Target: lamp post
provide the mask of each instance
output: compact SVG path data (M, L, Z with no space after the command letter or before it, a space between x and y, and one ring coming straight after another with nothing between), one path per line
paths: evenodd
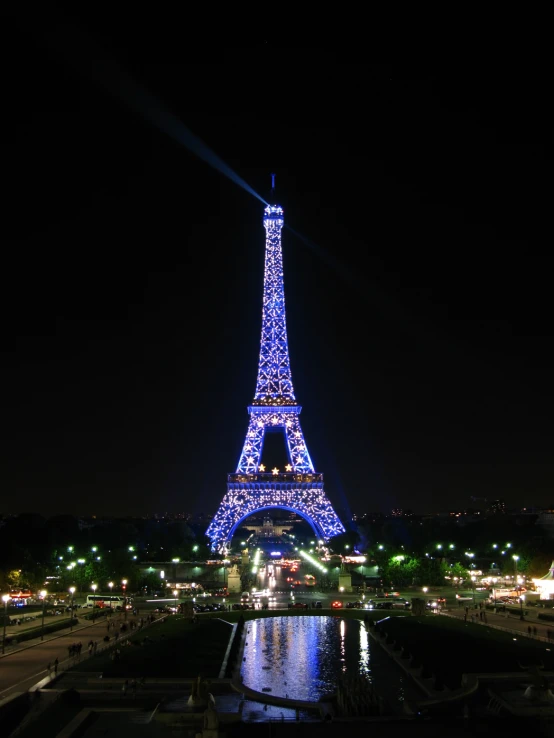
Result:
M113 602L112 598L113 590L114 583L110 581L108 584L108 586L110 590L110 616L113 612Z
M471 576L472 586L472 591L473 605L475 608L475 583L476 579L475 575L473 575Z
M173 592L173 593L175 600L175 607L177 613L177 603L178 591L176 588Z
M44 628L45 608L45 604L46 600L47 592L46 590L41 590L40 595L42 599L42 615L41 636L41 641L45 640L44 639Z
M71 614L70 627L70 632L72 632L73 628L73 621L74 599L74 594L77 588L73 587L69 587L69 591L71 595L71 611L70 616Z
M513 555L512 558L514 560L515 572L515 577L517 583L518 569L518 561L520 557L517 555Z
M97 585L92 583L91 588L93 592L93 623L95 622L96 608L96 600L95 595L97 587Z
M124 620L128 619L127 618L127 599L126 592L127 580L123 578L122 582L122 586L124 594Z
M495 577L492 578L493 588L494 606L496 609L496 588L497 578Z
M520 620L524 620L523 605L525 598L525 594L521 594L520 597Z
M8 603L11 597L7 594L2 596L2 599L4 603L4 616L3 631L2 650L2 654L6 653L5 652L6 632L6 627L8 616Z

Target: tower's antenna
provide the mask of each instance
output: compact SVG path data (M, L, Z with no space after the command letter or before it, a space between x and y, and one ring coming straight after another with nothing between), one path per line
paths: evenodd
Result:
M275 194L275 176L276 176L273 172L271 175L271 198L273 201Z

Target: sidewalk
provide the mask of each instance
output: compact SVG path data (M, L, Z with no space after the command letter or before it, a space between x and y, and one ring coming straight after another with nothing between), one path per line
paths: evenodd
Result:
M523 636L542 640L546 642L554 642L554 623L548 623L541 621L537 618L538 613L533 612L534 617L531 617L531 613L522 620L518 615L503 613L495 613L488 610L483 610L486 614L487 622L479 621L479 609L470 609L467 618L467 622L471 622L471 614L476 615L475 623L508 631L519 634ZM446 616L464 620L464 607L450 609L441 613ZM532 630L532 634L527 630L530 626ZM536 634L533 632L536 628Z
M58 659L58 674L74 666L78 663L112 648L117 643L126 640L132 633L127 633L118 641L111 636L109 643L104 643L103 639L106 634L106 619L97 620L93 623L91 621L74 626L72 631L68 628L51 635L43 641L39 639L27 642L27 645L5 654L0 671L0 701L16 692L26 691L42 679L48 678L47 665L52 664ZM83 643L83 652L78 656L68 657L68 646L79 640ZM96 654L89 656L85 646L89 639L98 642ZM119 624L125 622L123 613L112 617L112 622ZM151 624L165 620L161 616ZM55 679L56 675L53 670L50 678ZM149 623L144 623L142 629L148 627Z

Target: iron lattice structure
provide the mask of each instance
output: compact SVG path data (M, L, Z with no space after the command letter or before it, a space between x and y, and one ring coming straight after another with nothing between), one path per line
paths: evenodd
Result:
M264 211L263 223L266 231L263 307L260 355L254 403L248 408L250 419L245 441L235 473L228 476L227 492L207 531L214 551L226 548L241 521L259 511L271 508L281 508L297 513L309 522L318 537L327 540L345 530L325 493L322 474L316 473L305 442L299 420L301 407L297 404L293 388L287 339L281 234L284 222L283 209L277 205L268 205ZM267 473L261 462L265 434L268 429L280 429L284 432L289 463L284 470L274 469Z

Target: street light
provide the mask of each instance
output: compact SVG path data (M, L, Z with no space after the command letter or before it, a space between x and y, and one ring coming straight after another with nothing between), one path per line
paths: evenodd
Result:
M124 594L124 620L128 619L127 618L127 600L126 593L127 579L123 579L122 582L122 586Z
M473 604L475 608L475 586L476 576L474 575L471 576L472 584L472 590Z
M41 641L45 640L44 639L44 628L45 608L45 604L46 600L47 592L46 590L42 590L40 593L40 598L41 596L43 604L42 607L42 616L41 637Z
M497 581L498 581L496 577L493 577L492 580L493 585L494 601L494 606L496 609L496 585Z
M514 560L515 568L515 576L517 580L518 570L518 561L520 557L517 555L513 555L512 558Z
M175 607L177 613L177 603L178 591L176 588L173 592L173 593L175 600Z
M2 596L2 599L4 603L4 618L3 631L2 650L2 654L6 653L5 652L6 632L6 627L8 616L8 603L11 597L7 594Z
M97 588L97 584L93 584L92 583L91 588L93 592L93 623L95 622L96 604L96 600L95 593Z
M74 598L74 594L76 590L74 586L69 588L69 591L71 595L71 613L70 628L70 632L72 632L73 626L73 618Z
M525 595L521 593L520 598L520 620L524 620L523 607L523 603L525 599Z
M113 602L112 598L113 590L114 583L110 581L108 584L108 586L110 590L110 616L113 612Z

